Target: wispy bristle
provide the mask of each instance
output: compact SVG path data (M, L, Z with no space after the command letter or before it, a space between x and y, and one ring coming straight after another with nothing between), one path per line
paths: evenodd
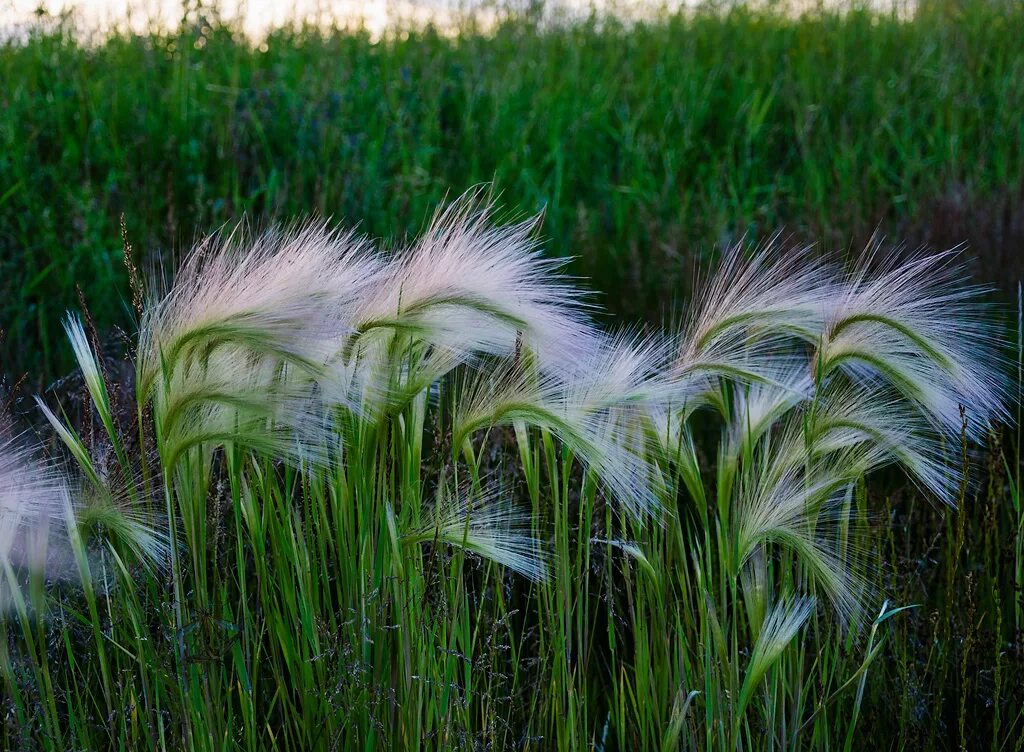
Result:
M941 501L952 504L962 481L958 445L945 441L932 425L915 412L892 390L854 384L823 390L816 404L813 423L805 427L803 445L817 456L827 455L861 448L861 460L856 466L857 471L865 473L884 464L894 463L902 465L907 472Z
M679 339L675 372L682 377L697 373L718 373L728 376L742 375L768 381L774 380L785 354L776 345L787 338L813 342L818 338L829 302L834 295L835 284L823 265L811 259L806 251L783 252L770 243L748 258L739 247L730 251L712 280L701 290L689 323Z
M537 357L541 367L570 368L591 347L596 334L588 320L578 289L564 281L558 274L561 262L543 257L533 236L536 219L509 226L492 226L487 205L480 205L472 193L437 214L427 231L412 247L393 256L357 315L357 332L376 327L406 331L434 345L468 353L507 355L524 346Z
M271 231L251 240L242 235L221 240L209 238L194 249L185 261L166 297L146 307L142 320L138 358L138 383L144 399L149 397L156 380L201 372L209 355L226 346L236 354L290 365L314 380L321 376L331 343L350 330L352 310L360 306L363 292L378 271L379 263L369 252L368 242L350 233L331 232L321 225L310 225L291 231ZM345 395L331 395L343 400Z
M544 554L539 543L531 534L531 514L527 511L518 509L499 492L492 490L480 495L467 492L441 498L428 514L422 526L403 537L407 542L416 543L436 541L465 549L504 566L534 581L544 580L547 571Z
M649 516L658 506L656 490L658 475L647 450L645 430L649 416L642 401L628 400L629 394L609 392L609 382L622 381L621 361L613 355L588 361L594 370L584 369L569 379L540 374L515 362L505 363L495 370L475 373L462 387L454 421L456 442L462 442L479 429L516 422L550 431L569 447L580 461L596 474L609 490L613 499L627 511L638 517ZM634 396L644 396L645 386L637 382L631 388Z
M815 600L811 596L781 599L773 605L762 625L748 663L739 699L741 708L748 702L767 672L785 649L792 642L814 610Z
M817 466L810 477L797 468L780 474L759 472L759 467L750 469L739 485L734 514L739 556L742 563L762 546L780 546L790 550L815 578L815 584L825 592L843 621L854 621L862 611L862 606L870 592L862 573L857 568L860 559L841 547L841 526L853 524L843 510L842 499L851 486L845 459L839 456L827 464Z
M964 427L959 407L964 406L969 439L985 439L992 422L1007 419L1007 380L1000 350L1001 341L997 324L980 301L980 290L968 283L964 267L951 252L912 259L907 262L890 261L878 271L868 272L866 262L849 276L831 305L822 344L823 369L841 367L857 380L876 379L887 381L950 437L959 437Z
M107 486L99 488L88 482L77 491L72 509L73 517L78 529L80 538L88 545L95 541L105 545L112 545L124 552L130 552L134 561L154 571L166 570L170 560L170 539L166 521L155 513L155 505L151 499L140 498L123 487Z
M9 420L0 417L0 563L14 570L29 569L42 571L46 565L52 536L61 536L65 509L69 503L69 492L63 477L55 467L36 458L36 452L12 435ZM4 592L10 583L0 571L0 592Z

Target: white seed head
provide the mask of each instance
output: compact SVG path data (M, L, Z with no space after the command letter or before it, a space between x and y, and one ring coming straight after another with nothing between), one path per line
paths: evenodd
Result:
M428 513L421 527L402 537L408 542L418 543L435 541L462 548L502 565L534 581L544 580L547 571L544 553L540 544L531 534L531 514L527 511L518 509L499 492L492 489L479 495L467 491L451 495L442 495Z
M64 515L70 500L68 488L63 476L54 465L38 459L35 449L23 443L12 434L9 420L4 416L0 421L0 564L4 571L0 573L0 601L6 602L12 582L4 572L8 571L13 575L26 570L39 571L49 575L60 574L46 568L53 548L59 548L62 541L66 541Z

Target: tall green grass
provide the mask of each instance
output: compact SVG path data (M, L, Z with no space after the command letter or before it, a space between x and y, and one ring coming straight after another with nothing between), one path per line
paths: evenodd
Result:
M1019 394L999 353L999 331L949 255L844 272L802 254L763 250L748 261L735 254L701 290L678 332L605 335L591 328L550 263L531 253L531 222L495 231L460 203L411 248L383 259L357 238L310 229L200 245L178 272L171 291L145 302L129 367L104 357L90 319L66 318L65 329L82 379L58 400L41 400L53 452L66 452L73 479L62 509L43 507L51 543L44 567L30 545L2 549L5 615L0 619L5 749L540 749L1013 748L1024 742L1015 643L1020 627L1021 518L1015 462L977 450ZM16 524L30 542L36 516L11 512L39 507L28 455L0 445L0 543ZM926 579L937 609L922 612L916 578ZM957 504L944 520L926 500ZM42 473L50 499L58 476Z
M1016 36L1024 18L1017 2L928 3L910 19L853 8L791 16L769 9L703 9L628 26L607 18L551 27L528 15L516 15L487 34L468 23L453 36L426 30L372 40L365 34L312 29L274 31L261 47L223 23L192 13L180 29L81 42L69 22L0 46L0 242L4 362L11 371L58 376L71 366L60 345L60 320L80 286L101 330L127 323L127 280L120 262L120 214L139 253L165 266L200 233L243 216L288 219L316 211L396 240L419 229L435 203L480 182L494 182L505 205L522 212L545 211L550 253L577 258L572 270L589 278L613 312L658 317L687 294L695 263L744 236L755 239L780 229L837 250L858 247L878 228L901 240L951 245L970 239L988 274L1011 287L1020 270L1015 249L1019 245L1024 57Z

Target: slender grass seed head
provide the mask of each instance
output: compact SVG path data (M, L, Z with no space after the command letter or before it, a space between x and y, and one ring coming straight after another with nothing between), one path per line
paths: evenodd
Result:
M47 567L53 552L61 550L67 543L64 514L70 502L70 494L63 475L54 465L38 458L38 451L14 435L10 419L5 416L0 419L0 566L4 570L0 575L0 601L6 606L11 587L17 587L20 575L30 571L41 572L49 576L56 576L63 573Z

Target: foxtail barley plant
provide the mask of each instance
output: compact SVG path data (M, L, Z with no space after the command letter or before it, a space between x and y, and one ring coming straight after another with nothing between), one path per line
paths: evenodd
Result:
M899 611L878 589L864 529L876 509L868 479L898 469L941 505L964 499L972 456L1011 408L999 337L956 255L943 254L896 261L875 252L851 268L774 246L728 254L673 331L600 330L584 295L539 251L535 221L496 227L486 206L470 195L440 212L422 236L406 248L383 254L367 239L318 224L206 238L194 248L165 292L148 291L127 377L114 378L92 330L74 313L65 326L89 403L80 416L52 396L38 399L56 465L7 438L0 447L0 563L3 567L4 740L7 748L334 749L738 749L852 745L866 678Z

